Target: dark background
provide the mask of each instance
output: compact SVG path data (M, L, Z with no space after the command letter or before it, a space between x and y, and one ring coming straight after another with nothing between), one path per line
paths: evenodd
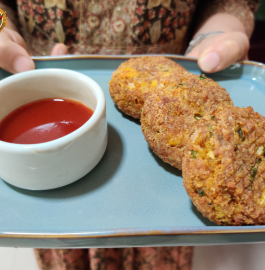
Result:
M252 37L250 41L249 60L265 63L265 0L262 0L261 4L255 16L256 17L255 28Z

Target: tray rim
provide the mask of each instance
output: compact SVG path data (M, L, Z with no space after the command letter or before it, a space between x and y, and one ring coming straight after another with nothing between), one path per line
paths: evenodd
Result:
M184 235L205 235L228 234L265 233L265 226L221 226L215 225L217 226L210 226L206 227L202 226L194 226L184 227L178 226L157 228L156 230L149 228L125 228L101 230L93 230L80 232L64 233L59 233L51 232L47 233L43 232L37 233L30 233L26 232L22 233L0 231L0 238L11 238L15 239L19 238L24 239L84 239L107 238L133 237L136 236L161 236ZM106 60L125 60L125 59L142 57L143 55L98 55L74 55L52 56L31 56L32 60L39 62L47 61L70 60L87 60L91 59ZM197 58L193 58L180 55L164 54L159 54L166 57L176 60L181 60L193 62L197 62ZM265 69L265 64L258 62L245 60L237 62L237 63L250 66L255 66L259 68ZM157 54L145 54L144 56L156 56Z
M93 55L72 55L52 56L31 56L32 60L37 61L48 61L69 60L90 59L117 60L121 59L138 58L144 56L164 56L173 59L178 60L176 59L194 62L197 62L197 58L182 56L183 55L165 54L147 54L141 55L137 54L133 55L101 55L95 54ZM265 63L247 60L242 60L244 61L239 61L235 63L246 65L257 66L257 67L265 69Z
M238 226L240 227L233 226L234 229L228 229L232 226L223 226L223 229L216 225L217 226L211 226L204 228L203 226L199 227L195 227L189 226L194 229L182 229L185 227L179 227L179 230L175 229L169 229L163 228L156 230L151 230L147 228L117 229L100 230L94 231L71 233L20 233L0 232L0 238L16 238L39 239L84 239L107 238L114 238L142 236L162 236L185 235L213 235L232 234L261 233L265 233L265 226L260 226L254 230L247 226ZM169 228L178 228L177 226L175 227L166 227Z

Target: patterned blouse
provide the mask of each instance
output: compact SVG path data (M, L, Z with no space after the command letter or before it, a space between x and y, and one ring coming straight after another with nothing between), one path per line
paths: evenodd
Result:
M33 55L49 55L52 48L57 42L66 43L70 54L126 54L163 53L180 54L184 52L196 26L211 15L218 13L225 13L235 15L244 24L248 37L253 32L254 20L253 12L257 11L259 0L0 0L0 8L7 12L7 17L17 24L27 44L30 51ZM187 270L191 270L192 247L144 247L142 248L125 248L115 249L111 248L71 249L36 249L35 252L39 267L43 270L134 270Z
M259 0L0 0L0 8L6 11L9 18L16 22L30 50L33 55L49 55L52 48L58 42L66 44L70 54L127 54L160 53L183 54L194 29L199 22L218 12L232 14L239 18L245 26L246 32L250 36L254 27L253 12L257 9Z

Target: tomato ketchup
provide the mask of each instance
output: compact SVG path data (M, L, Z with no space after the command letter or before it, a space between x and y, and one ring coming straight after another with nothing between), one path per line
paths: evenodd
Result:
M22 144L33 144L42 143L54 140L64 136L76 130L89 120L93 113L92 109L77 101L69 99L52 98L35 101L24 105L18 108L5 117L0 124L0 140L11 143Z

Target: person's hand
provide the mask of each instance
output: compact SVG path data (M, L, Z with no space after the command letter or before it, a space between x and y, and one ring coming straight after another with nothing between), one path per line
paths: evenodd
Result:
M5 28L5 30L0 33L0 67L12 73L17 73L25 71L34 69L36 64L32 61L28 52L26 44L24 40L17 31L13 30L14 29Z
M53 48L51 52L51 56L55 56L64 55L68 54L68 50L66 46L62 43L57 43L59 44L56 44Z
M0 67L6 70L11 73L17 73L31 70L35 69L35 65L29 54L26 43L19 33L14 29L6 27L0 34ZM56 44L53 49L51 53L52 56L67 54L67 47L63 44Z
M246 34L239 32L228 32L230 33L216 34L210 35L199 44L189 53L185 56L198 58L198 65L203 72L207 73L211 73L219 71L224 69L236 62L242 60L247 60L247 56L249 48L249 40Z

